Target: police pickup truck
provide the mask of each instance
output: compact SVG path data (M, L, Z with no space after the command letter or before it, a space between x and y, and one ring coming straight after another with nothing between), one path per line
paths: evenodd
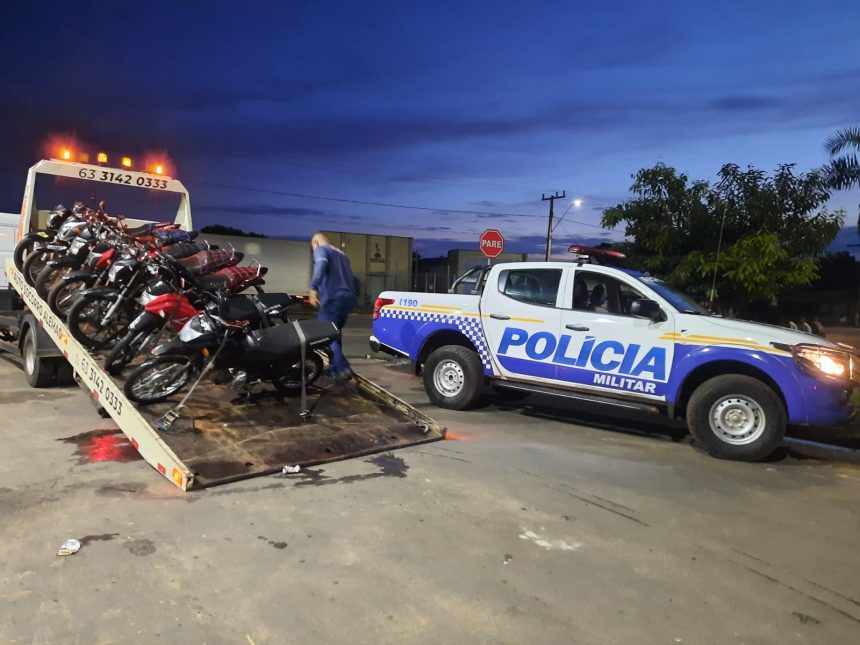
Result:
M765 458L780 444L788 424L828 427L847 424L855 415L849 399L860 375L860 359L851 348L797 331L711 315L698 304L645 273L583 261L573 263L531 262L477 267L460 278L448 293L383 292L375 302L371 348L412 359L432 404L461 411L477 404L487 382L508 399L535 393L549 394L640 412L658 413L685 420L696 441L714 457L751 461Z

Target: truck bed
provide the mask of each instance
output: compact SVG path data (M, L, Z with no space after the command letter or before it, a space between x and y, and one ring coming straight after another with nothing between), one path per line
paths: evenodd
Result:
M443 439L446 430L431 418L359 375L347 383L337 385L323 377L307 390L310 415L306 418L300 416L300 398L281 398L274 392L261 392L249 402L234 402L236 394L228 387L207 379L197 388L179 419L168 432L157 430L153 423L182 398L182 392L164 403L136 407L122 392L122 377L112 378L102 368L103 357L89 352L70 336L65 325L23 279L10 258L5 266L10 282L75 369L77 380L107 412L146 461L165 477L184 490L198 488L279 471L286 465L306 466L350 458Z
M201 487L279 471L286 465L308 466L443 439L442 431L433 422L366 379L358 377L342 385L326 379L308 389L307 401L311 414L305 419L300 414L300 397L280 399L275 392L262 392L251 402L230 402L237 394L227 386L205 381L196 390L182 416L168 432L160 432L161 437L192 473L194 486ZM181 393L169 401L138 408L151 426L181 398Z

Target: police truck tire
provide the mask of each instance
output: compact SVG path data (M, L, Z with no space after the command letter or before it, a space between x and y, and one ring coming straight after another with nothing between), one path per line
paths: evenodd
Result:
M688 402L686 416L688 426L697 443L710 455L717 458L751 462L764 459L773 453L783 440L787 423L786 410L778 394L764 382L748 376L730 374L711 378L696 389Z
M431 402L438 407L456 410L464 410L476 406L481 398L484 381L483 369L480 358L476 352L465 347L450 345L438 348L432 352L425 363L423 371L423 379L425 390Z
M30 328L26 333L23 340L22 353L25 375L27 382L31 387L38 388L48 387L54 383L56 375L56 360L49 358L40 358L37 353L36 338L35 332Z

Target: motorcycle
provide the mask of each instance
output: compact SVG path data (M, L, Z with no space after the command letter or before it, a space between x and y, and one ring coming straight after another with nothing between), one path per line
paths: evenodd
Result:
M141 298L143 309L129 325L126 333L114 346L105 359L104 368L110 374L117 375L136 357L157 341L166 329L178 334L189 318L202 312L202 305L198 307L192 298L201 304L206 291L199 296L182 290L178 291L168 282L160 281L147 287L147 291ZM252 323L263 321L254 314L259 309L255 303L268 310L276 306L282 310L281 318L285 321L287 310L295 304L296 300L287 294L270 294L260 293L251 300L244 296L228 297L228 305L232 311L239 312L244 306L243 318ZM236 282L232 289L226 289L226 294L242 291L253 283L261 282L260 275L266 273L259 271L248 279ZM185 287L184 280L180 280L180 286ZM266 322L271 322L271 314ZM254 309L248 309L252 304Z
M314 383L323 372L324 362L320 353L340 338L340 332L334 323L316 320L299 321L254 329L250 324L249 312L236 311L222 301L214 314L212 306L190 318L176 339L158 346L152 352L155 357L133 370L123 386L124 393L134 402L146 404L162 401L179 392L196 376L196 381L183 400L187 400L193 390L210 369L223 369L229 374L233 388L246 395L250 393L250 387L263 381L271 383L279 393L285 396L295 396L301 393L303 386ZM266 310L267 317L273 315L271 308Z
M116 248L112 248L98 257L94 257L94 250L87 261L86 267L76 271L72 271L60 277L59 281L55 282L48 294L47 300L49 307L63 319L67 319L69 310L74 301L84 289L107 285L108 271L117 253ZM176 259L187 257L204 250L217 249L217 245L210 245L205 242L180 242L161 248L162 252Z
M53 238L59 227L68 217L72 215L72 210L68 209L61 205L57 205L48 215L45 230L33 231L24 236L16 245L13 252L13 259L15 267L20 271L23 272L24 263L29 254L36 250L42 249L47 242Z
M173 264L189 281L193 282L195 271L203 271L221 267L228 267L241 261L244 254L217 249L202 251L185 259L175 260L163 254L139 247L129 251L129 255L115 262L108 272L108 282L113 286L95 287L81 291L69 309L67 321L70 334L84 346L95 350L107 348L123 335L136 312L136 300L144 289L148 270L158 273L158 264Z

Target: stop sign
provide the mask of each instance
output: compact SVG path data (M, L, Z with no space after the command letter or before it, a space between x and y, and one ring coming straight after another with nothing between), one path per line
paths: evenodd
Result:
M498 230L494 229L486 229L481 235L479 239L480 250L488 258L494 258L499 256L504 250L504 238Z

